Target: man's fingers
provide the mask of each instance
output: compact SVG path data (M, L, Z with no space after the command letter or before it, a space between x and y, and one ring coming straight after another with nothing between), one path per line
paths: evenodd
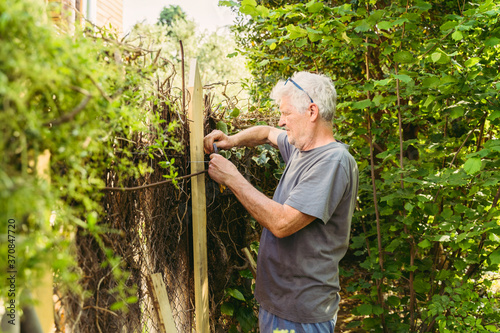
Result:
M204 149L205 153L209 154L215 151L213 145L215 141L219 141L224 140L225 136L223 132L219 130L214 130L204 138Z

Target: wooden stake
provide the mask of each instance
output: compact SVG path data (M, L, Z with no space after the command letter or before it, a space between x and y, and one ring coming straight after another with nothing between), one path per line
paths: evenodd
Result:
M51 332L55 326L54 323L53 280L53 273L50 268L43 276L39 282L32 290L33 299L38 300L34 307L35 311L40 323L43 332ZM50 159L51 155L49 150L44 150L41 154L37 156L36 171L38 176L46 181L50 184L51 180L50 173ZM48 217L43 226L43 228L47 229L51 228Z
M209 333L208 283L207 246L206 222L205 176L203 173L191 179L193 239L194 272L195 292L195 307L196 333ZM204 155L203 147L204 129L203 123L204 117L203 91L197 62L195 59L191 61L190 67L189 84L188 89L191 97L188 111L190 134L190 155L191 161L204 161ZM196 173L204 170L204 163L191 163L191 173Z
M163 279L161 273L156 273L148 276L148 281L150 293L159 319L160 325L160 330L165 333L178 333L172 314L170 304Z

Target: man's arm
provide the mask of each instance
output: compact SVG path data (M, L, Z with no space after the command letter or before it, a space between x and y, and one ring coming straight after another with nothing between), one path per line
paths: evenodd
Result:
M234 135L230 136L225 135L222 131L216 130L207 135L204 139L204 149L206 153L213 153L213 143L216 143L217 147L223 149L229 149L235 147L254 147L263 144L270 144L275 147L279 146L277 142L280 133L285 131L268 126L256 126L244 130Z
M276 237L280 238L288 236L303 228L313 221L315 217L305 214L290 206L285 204L280 204L267 197L256 189L240 174L234 165L223 157L217 154L212 154L209 166L209 174L211 178L220 184L227 185L251 215L264 227L271 231Z

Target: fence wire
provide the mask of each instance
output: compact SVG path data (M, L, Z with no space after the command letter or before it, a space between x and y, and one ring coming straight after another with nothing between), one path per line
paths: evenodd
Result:
M190 178L179 180L177 188L173 183L130 191L107 191L101 203L106 213L102 222L110 231L95 237L80 229L76 236L76 246L79 274L83 277L79 284L83 292L56 290L56 324L58 332L142 332L147 333L160 332L159 322L147 284L148 275L161 272L166 287L177 332L195 332L194 309L194 285L192 247ZM225 290L229 284L240 278L238 272L247 265L241 250L258 237L258 232L250 228L246 212L229 190L221 192L217 184L206 176L207 213L207 246L209 289L210 326L212 332L228 331L235 319L222 315L220 307L226 297ZM142 153L135 154L135 163L147 162L153 171L141 178L119 179L115 172L109 171L106 176L106 187L116 187L118 183L125 187L137 187L164 181L165 170L159 166L159 162L175 158L179 177L190 174L188 122L185 115L172 111L168 105L153 106L165 121L165 126L174 119L180 120L183 125L176 129L175 138L185 144L182 152L171 151L171 156L157 156L153 159ZM112 305L123 299L119 286L120 276L136 298L118 310L114 310ZM210 109L211 99L206 96L205 134L214 129L218 120ZM252 152L248 151L243 158L233 161L241 171L250 177ZM152 129L150 134L143 134L135 139L138 153L157 139ZM123 259L115 265L103 265L111 251Z

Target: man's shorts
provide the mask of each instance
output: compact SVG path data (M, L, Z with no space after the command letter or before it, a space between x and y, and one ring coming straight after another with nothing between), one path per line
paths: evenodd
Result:
M259 327L261 333L272 333L276 330L281 333L281 331L292 333L333 333L335 328L336 320L336 316L331 320L325 322L315 323L306 323L306 324L289 321L278 317L268 312L261 307L259 310Z

